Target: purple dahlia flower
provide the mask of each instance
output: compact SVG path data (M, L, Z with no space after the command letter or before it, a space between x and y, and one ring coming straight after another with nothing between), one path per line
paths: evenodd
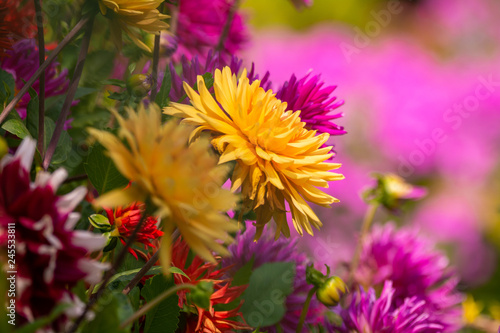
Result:
M14 44L12 49L6 52L7 56L0 60L0 68L14 76L16 88L18 91L24 86L24 82L29 80L39 67L38 48L34 39L25 39ZM59 64L54 61L48 67L45 72L45 96L48 97L64 94L66 92L69 82L67 68L59 72L58 69ZM23 120L26 116L26 110L30 97L28 92L22 98L15 108ZM36 80L32 87L39 95L39 81Z
M285 82L277 92L276 98L288 103L288 110L301 111L300 117L307 125L310 129L315 130L321 133L327 133L331 135L341 135L346 133L343 127L331 122L343 116L343 114L336 111L337 108L343 105L343 101L337 101L337 97L331 95L337 86L325 86L324 82L320 80L320 75L313 75L308 74L299 80L295 75L291 76L290 80Z
M181 61L181 55L185 55L188 59L192 59L197 54L203 61L210 50L214 49L217 45L231 7L235 0L182 0L179 7L178 20L176 34L177 50L173 57L175 62ZM222 52L222 57L225 59L235 54L242 49L243 45L248 39L248 35L243 18L237 11L232 21ZM166 34L164 38L169 38Z
M172 82L169 97L172 102L185 103L190 103L182 84L185 82L192 87L197 83L197 76L202 75L208 72L214 75L215 70L228 66L233 74L237 74L241 71L242 65L242 61L235 56L231 57L231 61L229 62L224 61L219 55L209 51L203 65L202 63L196 55L190 60L183 56L181 60L182 70L180 75L176 73L174 65L171 63L169 64L172 77ZM269 80L269 72L267 72L260 81L261 81L260 85L266 90L270 89L271 83ZM253 63L251 69L247 76L251 82L259 80L259 76L255 71L255 67ZM212 87L209 91L213 91Z
M305 274L306 266L310 263L304 254L298 252L296 247L297 239L288 239L280 238L274 241L274 233L266 228L258 242L254 242L255 229L249 227L246 231L236 237L235 242L228 247L232 257L225 258L222 263L223 267L232 266L229 272L234 273L254 258L253 268L256 268L266 263L275 262L294 262L296 265L296 273L293 285L293 292L286 299L286 312L283 318L279 324L284 332L294 333L297 327L300 315L308 293L312 286L306 282ZM305 324L315 324L320 322L322 312L324 308L314 297L311 303L306 319ZM260 328L261 331L276 332L275 326L274 327Z
M73 228L80 216L72 211L83 198L86 192L85 187L80 187L63 196L55 195L56 190L66 177L66 170L60 169L51 174L44 172L39 172L34 183L30 182L30 171L36 144L34 140L28 138L23 140L14 156L7 155L0 162L0 247L4 250L12 244L11 230L15 230L16 262L17 277L16 282L16 310L23 322L30 322L40 317L49 315L56 305L70 302L73 306L66 310L65 315L58 318L47 331L63 331L68 319L79 315L83 305L70 291L81 279L91 283L98 283L104 266L86 257L89 252L99 250L105 245L106 239L87 231L74 231Z
M360 260L360 264L356 274L356 280L362 285L366 287L382 288L386 280L391 280L394 291L392 298L395 307L401 307L407 299L415 298L417 302L424 301L426 312L444 327L443 332L454 332L460 324L462 295L456 289L458 278L449 268L447 258L442 254L434 250L431 242L417 235L416 230L406 229L397 230L393 224L387 224L383 226L375 226L365 241Z
M391 333L434 333L443 332L444 327L440 322L432 318L427 312L426 302L415 297L407 298L400 305L396 307L393 299L396 291L393 287L391 281L385 281L380 297L377 297L374 289L370 288L368 292L362 290L354 294L348 307L340 312L343 322L341 327L331 328L331 331L345 333L359 332L360 333L369 332L380 333L384 332Z

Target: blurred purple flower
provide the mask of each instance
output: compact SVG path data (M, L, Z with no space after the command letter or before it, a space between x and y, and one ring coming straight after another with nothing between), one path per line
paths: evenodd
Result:
M177 49L173 56L175 62L180 62L182 54L191 60L196 54L203 61L207 55L209 50L214 49L217 45L229 12L235 0L182 0L179 7L178 22L176 33L177 39ZM246 29L242 15L236 12L232 21L229 32L222 51L222 57L225 59L241 50L248 37ZM169 38L166 34L164 38Z
M329 133L331 136L345 134L343 127L335 124L331 121L342 117L343 114L334 111L343 104L343 101L337 101L336 96L331 96L337 86L325 86L324 82L320 80L320 75L310 76L310 73L298 80L293 73L290 79L283 84L277 92L276 98L288 103L288 110L301 111L300 117L307 125L310 129L319 131L321 133Z
M7 154L0 163L0 248L6 251L10 239L8 230L15 230L17 273L16 311L21 317L23 322L31 322L38 318L48 316L56 305L63 303L73 304L51 325L54 332L64 331L68 317L78 317L85 306L70 291L81 279L91 283L97 283L105 266L86 257L89 252L102 249L106 242L105 238L87 231L74 231L73 227L80 218L79 214L72 211L83 198L86 192L85 187L79 187L64 196L56 196L56 191L67 175L64 169L58 169L52 174L43 171L38 173L34 184L30 180L30 172L36 144L34 140L25 138L13 156Z
M420 300L416 297L405 298L400 305L396 305L393 298L396 291L393 287L391 281L385 281L380 297L377 298L374 289L370 288L368 292L362 290L354 294L348 307L340 311L341 316L343 320L343 325L335 328L342 333L361 332L380 332L403 333L422 333L443 332L444 328L442 324L428 313L425 301Z
M228 247L232 257L225 258L222 263L223 267L231 266L230 273L233 274L241 268L253 258L253 268L256 268L265 263L276 262L294 262L296 265L296 273L293 285L294 289L291 295L286 298L286 308L287 312L279 324L285 333L292 333L296 330L301 312L308 293L312 286L306 282L305 271L309 261L305 255L298 252L296 247L297 239L286 239L280 238L274 241L274 233L267 228L258 242L254 242L255 228L248 228L244 233L237 235L235 242ZM321 319L321 314L324 308L316 299L313 299L308 312L305 323L310 324L318 323ZM275 327L259 328L268 332L276 332Z
M7 56L0 60L0 68L13 75L16 85L16 89L19 90L24 86L24 82L29 80L39 67L38 48L34 39L25 39L14 44L12 50L7 51ZM68 75L68 70L65 69L60 72L56 68L60 65L54 61L48 67L45 72L45 96L48 97L60 95L65 93L69 84ZM28 92L21 99L15 108L23 120L26 116L26 110L30 97ZM31 87L39 94L39 81L37 79Z
M433 249L433 244L428 240L418 236L415 230L405 228L398 230L390 223L383 226L375 226L372 231L365 240L360 260L360 264L355 276L357 281L363 286L381 288L386 280L392 280L394 289L392 301L396 307L403 305L406 299L415 297L416 301L425 301L425 311L435 320L443 325L445 332L454 332L460 322L461 314L460 304L462 300L462 295L456 291L458 277L449 270L447 257Z
M292 4L298 9L302 9L305 7L311 7L313 3L313 0L291 0Z

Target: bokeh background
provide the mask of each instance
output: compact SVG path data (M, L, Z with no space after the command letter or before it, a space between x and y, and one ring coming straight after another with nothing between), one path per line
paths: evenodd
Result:
M345 114L339 121L349 134L331 139L337 153L335 161L343 164L341 171L347 179L334 183L328 191L342 201L330 209L317 209L325 226L315 237L304 236L300 245L320 264L335 266L352 257L357 235L366 207L359 194L372 183L371 172L393 172L416 184L425 186L429 193L425 198L395 216L379 212L375 221L382 222L391 220L401 225L412 225L436 242L448 255L461 277L461 288L474 296L484 313L500 320L500 255L500 20L500 2L494 0L456 1L450 0L404 1L347 0L343 1L315 0L312 7L297 11L288 0L247 0L242 5L254 31L243 58L254 62L258 72L270 71L272 83L277 87L290 78L291 72L301 77L308 73L320 74L327 85L337 85L336 96L346 103L339 109Z

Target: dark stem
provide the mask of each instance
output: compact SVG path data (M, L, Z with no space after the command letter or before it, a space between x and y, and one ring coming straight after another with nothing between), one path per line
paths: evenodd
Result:
M88 179L88 175L86 174L81 174L83 175L78 175L70 177L69 177L62 183L70 183L75 181L79 181Z
M77 90L83 69L90 42L90 40L93 28L94 16L92 16L88 22L82 42L79 55L72 79L71 79L67 94L60 114L57 120L53 134L43 159L42 166L45 170L47 170L54 154L65 123L69 114L70 108Z
M221 52L224 48L224 44L229 34L230 28L235 15L238 8L239 8L241 0L234 0L234 1L229 10L229 12L224 26L221 34L219 38L218 44L215 49L217 52Z
M154 102L156 97L157 92L158 70L159 57L160 45L160 38L161 36L159 32L155 37L154 42L153 60L152 71L152 86L150 98L151 102Z
M127 285L123 290L122 293L126 295L134 288L137 284L156 263L158 261L159 257L159 249L158 249L142 268Z
M37 147L39 152L41 156L43 156L44 144L44 115L45 93L45 71L42 71L39 81L39 104L38 127L38 134ZM41 4L41 0L34 0L36 14L37 34L38 38L39 60L39 66L41 67L45 60L45 46L44 41L43 18Z
M0 124L4 121L8 115L14 108L21 99L28 91L33 84L40 76L61 51L80 31L85 25L90 18L88 17L83 17L77 24L51 53L43 63L21 89L18 93L13 99L4 109L0 115Z
M83 312L76 320L68 332L69 333L74 333L82 323L86 316L88 312L102 295L111 278L115 275L118 269L123 262L128 252L128 250L135 241L140 230L143 224L146 219L146 211L144 211L141 216L141 220L137 225L133 232L128 239L125 245L118 255L112 267L107 271L101 284L97 292L91 295L87 304Z

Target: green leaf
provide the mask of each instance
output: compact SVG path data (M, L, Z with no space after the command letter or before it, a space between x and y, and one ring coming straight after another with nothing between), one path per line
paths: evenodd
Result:
M180 309L178 305L178 297L176 293L163 301L147 313L144 328L144 333L171 333L175 332L178 326ZM149 302L162 293L175 285L173 279L168 279L162 275L158 275L153 278L148 280L146 284L142 290L141 294L147 302Z
M29 93L31 97L27 107L26 126L29 132L33 138L38 138L38 129L39 107L39 100L38 96L36 92L33 88L29 88Z
M5 104L9 103L12 98L13 98L15 89L15 81L12 75L4 70L0 69L0 105L4 106Z
M91 183L95 187L99 194L102 194L117 188L123 188L128 184L128 180L122 176L110 158L105 154L105 150L103 146L97 143L96 142L88 156L87 161L84 165L85 170L89 177Z
M167 106L168 104L169 99L169 95L171 88L171 74L169 66L166 66L165 72L164 75L162 82L161 87L155 99L155 102L162 108Z
M249 285L245 291L242 298L244 302L241 308L242 315L248 324L253 327L262 327L274 325L280 321L286 312L285 304L286 296L292 293L295 274L295 263L289 262L277 262L273 263L266 263L254 270L250 278Z
M20 138L20 139L24 139L26 136L30 136L30 134L23 121L19 119L16 119L12 118L7 120L7 121L3 123L2 128L3 129L12 134ZM13 113L18 114L15 110L10 113L13 114Z
M121 319L130 314L130 310L126 310L129 306L132 309L127 297L119 292L115 292L105 291L105 292L98 301L94 311L96 315L94 319L86 324L83 328L82 333L124 333L128 330L119 328L120 324L125 319Z
M67 132L63 130L61 134L53 156L50 164L60 164L67 160L68 156L71 151L72 146L71 145L71 138ZM44 149L46 150L49 144L55 129L55 123L51 118L45 117L44 122L45 129L44 138Z
M60 304L56 306L48 316L40 318L33 322L25 325L16 331L16 333L33 333L46 326L53 322L56 319L68 308L72 305L66 303L64 304Z

